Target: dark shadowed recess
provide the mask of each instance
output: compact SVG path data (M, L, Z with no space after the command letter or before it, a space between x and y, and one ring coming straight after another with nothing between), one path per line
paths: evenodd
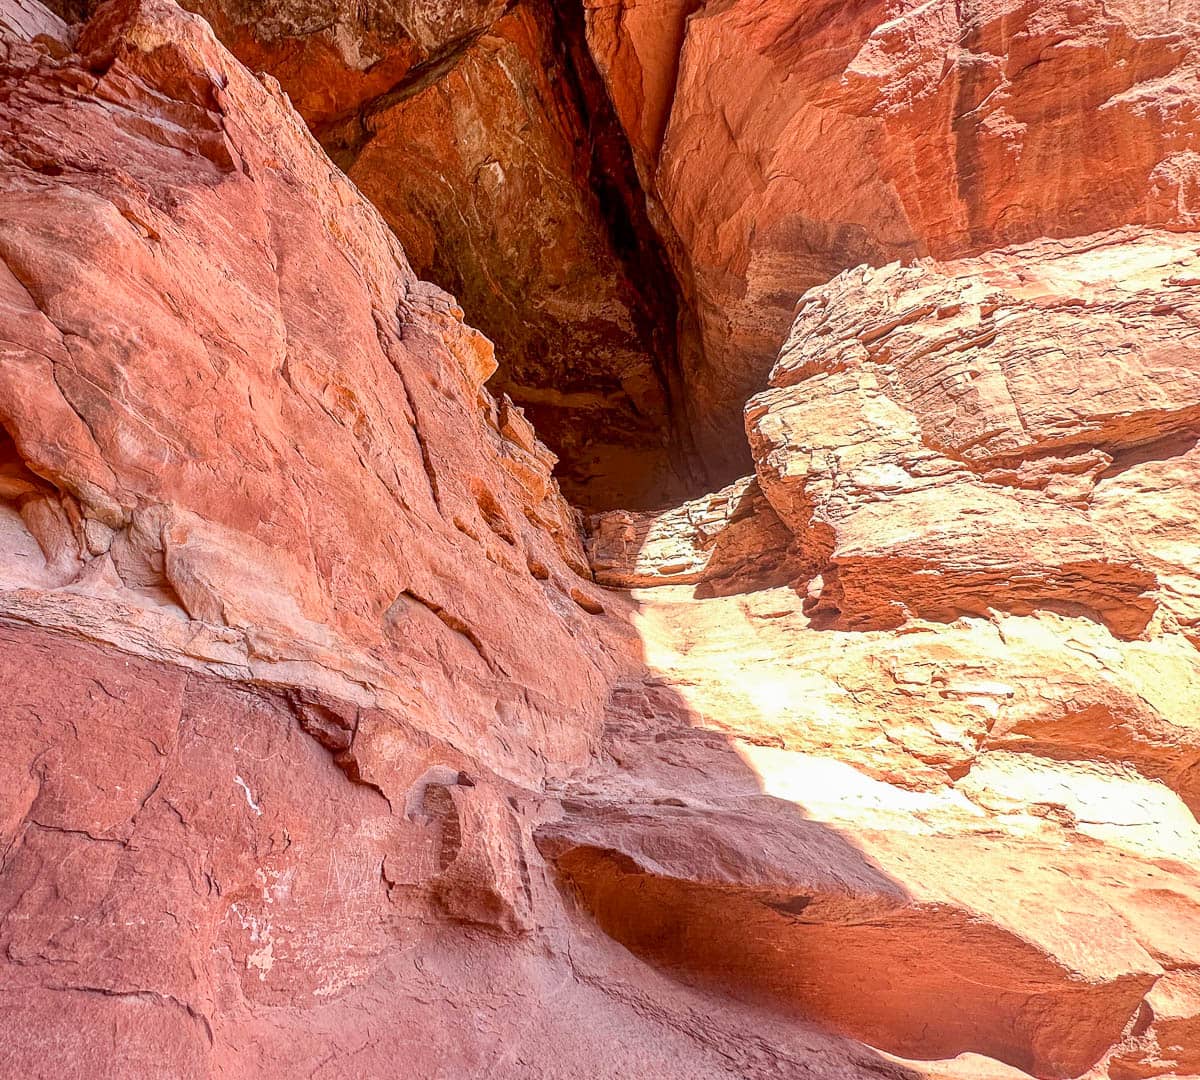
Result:
M488 26L459 37L408 71L397 85L361 104L354 113L316 125L313 130L335 162L363 186L404 241L408 215L423 218L437 238L428 257L407 244L416 270L458 298L469 321L496 343L498 370L488 384L495 394L507 394L527 412L540 436L560 458L557 476L570 500L589 509L668 505L707 489L711 482L691 443L679 354L680 333L691 322L662 241L651 223L628 141L588 48L582 3L518 0ZM447 207L444 194L413 197L414 177L423 167L418 155L396 165L411 172L394 184L410 193L389 206L389 192L365 179L367 153L390 109L402 108L437 82L447 87L452 105L483 126L504 121L472 114L480 104L447 80L461 64L469 71L490 53L483 46L502 40L517 15L527 15L537 29L539 52L536 64L546 76L552 101L530 106L548 110L554 131L530 131L524 145L507 143L508 133L497 128L495 152L507 168L562 170L551 181L572 187L574 204L568 210L558 198L531 197L517 212L526 222L495 222L492 209L464 188L455 207ZM539 234L566 230L567 267L547 273L536 248ZM561 138L568 145L567 160L543 162L545 148ZM538 88L523 85L519 91L537 97Z

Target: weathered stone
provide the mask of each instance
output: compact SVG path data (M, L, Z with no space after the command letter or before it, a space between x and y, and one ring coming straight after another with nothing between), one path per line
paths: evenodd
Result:
M1023 613L1046 605L1091 610L1124 636L1140 634L1156 610L1157 580L1149 564L1153 535L1107 528L1089 512L1119 454L1184 435L1200 421L1200 367L1190 345L1200 314L1192 284L1198 259L1195 246L1171 234L1114 234L995 252L977 260L851 271L806 297L767 390L748 403L747 422L763 492L812 558L824 563L809 590L812 612L844 625L895 625L911 614L946 620L995 608ZM1121 509L1134 512L1138 499L1126 497Z
M950 259L1041 236L1071 237L1129 224L1194 228L1200 203L1194 133L1199 103L1196 5L1149 0L955 3L951 1L789 5L772 0L697 3L693 0L587 0L589 40L640 167L659 225L700 328L700 347L683 352L690 413L710 467L723 458L737 467L737 407L761 385L791 322L799 295L850 266L924 255Z
M169 0L116 0L73 27L27 0L0 0L0 1024L0 1075L138 1078L348 1076L877 1080L1182 1079L1200 1070L1200 734L1197 263L1188 193L1148 197L1191 136L1191 11L1080 4L783 9L764 1L346 7L210 5L225 40L287 79L303 111L388 213L386 221L325 156L270 76L254 77ZM748 417L753 473L675 506L581 514L561 497L543 430L566 451L563 473L590 504L648 505L685 480L686 412L711 436L808 273L820 276ZM640 211L659 231L687 300L703 313L704 355L684 304L676 357L647 347L664 333L620 236ZM473 294L507 302L500 354L463 316ZM464 304L414 273L396 232L417 261L463 277ZM630 143L600 116L602 76ZM938 256L838 273L849 261ZM606 169L619 179L595 200L585 189ZM421 173L451 179L422 202ZM561 333L555 356L525 346ZM585 28L600 72L586 77ZM716 458L746 454L740 434Z

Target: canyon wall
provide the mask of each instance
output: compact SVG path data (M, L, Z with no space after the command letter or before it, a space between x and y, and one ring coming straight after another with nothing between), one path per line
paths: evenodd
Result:
M594 506L645 505L687 490L703 467L678 450L684 426L678 377L679 296L660 241L650 224L632 159L601 79L590 60L581 9L544 0L458 5L413 3L355 8L333 2L324 9L288 0L264 18L259 5L196 0L241 59L275 74L333 158L387 219L419 275L434 279L461 301L471 322L495 341L501 366L491 386L521 404L563 462L558 477L569 494Z
M852 4L677 0L432 4L423 0L355 6L299 0L250 5L234 0L189 0L244 63L273 72L334 160L381 210L419 273L449 290L498 348L499 370L491 384L523 406L562 461L559 476L569 497L592 508L660 507L736 479L750 464L740 432L740 407L762 384L785 337L799 296L846 268L920 256L955 258L1034 238L1079 236L1131 223L1188 229L1198 220L1196 3L1155 0L966 3L887 0Z
M1132 2L916 2L812 3L587 0L589 38L632 146L701 332L686 375L697 438L711 460L727 447L742 402L760 386L788 329L796 300L807 288L860 263L878 264L919 255L961 256L1041 236L1075 236L1130 223L1191 227L1198 211L1196 3Z
M0 1018L0 1076L57 1078L428 1077L1122 1080L1200 1076L1200 356L1200 249L1194 232L1198 11L1179 3L786 4L772 0L341 4L126 0L97 5L0 0Z

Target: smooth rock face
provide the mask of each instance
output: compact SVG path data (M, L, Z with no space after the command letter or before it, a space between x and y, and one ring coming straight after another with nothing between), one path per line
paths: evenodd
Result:
M572 28L537 4L211 10L241 52L290 66L298 103L333 126L376 209L327 157L272 78L243 69L201 20L164 0L117 0L74 27L29 0L0 0L0 1024L0 1076L186 1080L362 1076L763 1080L1182 1080L1200 1071L1200 636L1198 266L1187 198L1154 202L1145 178L1188 142L1189 12L1127 6L860 6L794 11L756 2L591 4ZM579 193L611 128L576 146L592 89L565 109L553 57L577 57L585 28L665 246L678 270L707 229L751 259L713 277L698 260L690 300L724 310L722 378L742 378L777 318L819 273L727 453L753 459L735 483L671 506L579 514L562 498L540 430L578 439L568 474L594 507L631 491L669 491L686 448L642 439L683 408L719 428L708 353L682 382L644 380L646 353L602 350L644 297L614 309L600 286L613 266ZM513 383L515 349L502 377L540 409L487 389L497 357L454 298L415 274L408 255L511 293L594 345L577 381ZM979 154L954 161L975 192L937 202L925 168L945 177L945 119ZM488 153L522 197L511 204L485 158L482 195L451 183L424 205L414 175L458 177ZM680 182L707 158L708 192L692 213L650 191L671 160ZM776 162L751 183L722 156L729 142ZM824 208L798 232L772 231L800 192ZM752 245L709 210L742 192ZM860 224L868 241L834 242L817 225ZM845 270L846 263L926 251L938 257ZM830 166L795 168L818 134ZM372 136L353 146L351 113Z

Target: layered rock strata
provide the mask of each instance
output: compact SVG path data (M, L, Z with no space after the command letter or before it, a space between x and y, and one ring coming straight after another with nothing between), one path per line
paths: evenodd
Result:
M633 588L651 676L623 688L609 713L608 758L567 795L563 820L541 827L538 839L605 929L638 955L700 985L726 985L899 1055L929 1059L979 1053L1035 1077L1189 1075L1200 1017L1191 985L1200 946L1196 861L1200 760L1195 711L1200 684L1192 597L1199 577L1189 464L1197 441L1196 242L1184 234L1129 230L1000 250L969 260L852 270L806 295L768 384L745 410L756 474L712 496L660 514L599 514L590 520L589 550L599 581ZM965 1058L948 1075L973 1075Z
M963 3L872 2L855 5L744 0L734 2L587 0L589 42L633 149L658 224L701 329L699 349L684 352L691 414L711 468L720 457L736 465L732 442L741 401L758 389L790 325L799 294L851 266L926 255L951 259L1042 236L1073 237L1130 224L1193 228L1197 220L1197 7L1154 0Z
M1195 512L1197 246L1183 229L1127 228L1098 180L1095 221L1052 208L1035 230L1065 235L1012 246L980 223L975 255L851 269L806 294L772 371L744 412L752 474L668 510L592 514L585 547L534 427L512 398L488 392L495 352L451 296L420 280L387 222L326 156L270 76L252 76L199 20L164 0L115 0L75 28L28 0L0 0L0 1018L0 1075L114 1077L386 1076L828 1078L1185 1078L1200 1068L1200 755ZM530 27L528 10L466 9L415 34L420 4L376 35L412 41L420 78L495 44L492 19ZM750 9L737 3L696 9L681 38L665 5L655 57ZM767 17L755 32L800 46L846 27ZM1055 6L1003 16L1004 48L1018 54L1025 24L1065 17ZM675 121L648 108L632 144L636 167ZM1186 91L1186 42L1179 51L1163 109ZM1144 89L1146 58L1134 48L1117 68ZM895 15L900 29L951 16L936 7ZM637 5L617 27L651 29L658 7ZM1080 7L1072 23L1089 42L1097 13ZM645 100L661 100L665 80L646 79ZM993 11L954 13L986 26Z

